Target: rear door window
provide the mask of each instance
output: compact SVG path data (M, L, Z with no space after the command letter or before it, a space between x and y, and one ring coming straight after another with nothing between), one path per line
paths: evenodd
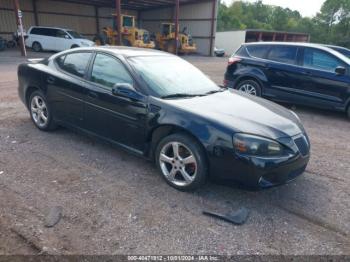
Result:
M272 46L268 56L268 59L273 61L290 64L296 64L298 49L298 47L292 46Z
M58 30L56 29L52 29L48 28L47 30L46 28L46 34L47 36L56 37L57 33Z
M247 49L250 55L257 58L266 58L267 50L268 52L269 46L267 45L250 45L252 46L247 46Z
M31 29L30 34L41 35L43 35L43 29L41 28L32 28L32 31Z
M56 62L60 69L61 69L66 72L82 78L84 77L86 72L91 55L91 53L87 52L80 52L76 53L73 53L58 57L56 60Z
M320 50L313 48L305 48L304 53L303 65L306 67L318 70L322 70L326 71L335 72L335 69L339 66L341 66L346 67L344 63L339 59L332 55L322 50Z

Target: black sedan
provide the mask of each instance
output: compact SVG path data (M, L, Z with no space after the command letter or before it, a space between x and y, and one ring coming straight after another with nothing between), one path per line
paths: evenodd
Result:
M288 182L304 172L309 159L310 142L298 118L294 113L266 100L219 87L191 64L175 56L164 52L129 48L104 47L102 48L80 48L59 53L47 59L35 60L20 65L18 69L19 87L19 96L29 110L33 122L40 130L49 131L61 125L92 135L124 148L134 153L155 161L160 173L167 183L180 190L193 190L202 185L209 177L235 180L254 187L268 187Z

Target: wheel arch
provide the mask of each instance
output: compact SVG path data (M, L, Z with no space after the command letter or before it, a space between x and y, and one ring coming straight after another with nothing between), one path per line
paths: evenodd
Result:
M146 154L153 161L155 157L155 153L157 146L162 139L172 134L178 133L182 133L187 135L193 139L199 144L203 151L206 157L207 164L209 165L209 159L208 154L203 144L199 138L196 135L182 127L172 124L164 124L154 128L149 134L147 138L147 140L150 146Z
M256 81L259 85L262 90L262 92L265 87L264 82L263 84L263 80L259 79L259 77L251 75L245 75L237 79L236 83L235 84L234 89L236 89L239 84L244 81L251 80Z
M32 49L35 43L39 44L42 50L43 50L43 46L42 45L38 40L34 40L32 43L31 47Z
M39 90L41 89L35 86L28 86L28 87L25 92L25 99L26 105L29 109L29 103L30 101L29 102L30 96L31 96L33 92L37 91L41 91Z

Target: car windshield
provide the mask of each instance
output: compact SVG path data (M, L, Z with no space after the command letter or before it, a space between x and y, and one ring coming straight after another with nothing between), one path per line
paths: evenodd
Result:
M73 38L78 39L85 39L85 37L75 31L67 31Z
M129 58L129 60L140 76L155 93L162 97L181 97L203 95L218 92L222 89L219 87L198 69L188 62L175 56L144 56L142 57L135 57Z

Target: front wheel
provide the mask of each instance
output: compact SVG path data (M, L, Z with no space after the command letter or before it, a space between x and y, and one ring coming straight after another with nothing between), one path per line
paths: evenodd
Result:
M178 134L174 134L164 138L157 147L156 152L156 160L157 166L162 176L168 184L177 189L183 191L191 191L197 189L205 183L207 179L207 163L204 151L201 146L196 140L185 134L180 133Z
M259 84L259 83L254 80L244 80L237 85L236 89L242 92L255 96L261 96L261 88Z
M29 107L31 118L36 127L43 131L49 131L53 130L57 127L53 120L50 108L47 102L45 97L41 91L35 91L31 94L29 102Z
M40 43L36 42L34 42L32 46L32 48L35 52L39 52L42 51L42 47Z

